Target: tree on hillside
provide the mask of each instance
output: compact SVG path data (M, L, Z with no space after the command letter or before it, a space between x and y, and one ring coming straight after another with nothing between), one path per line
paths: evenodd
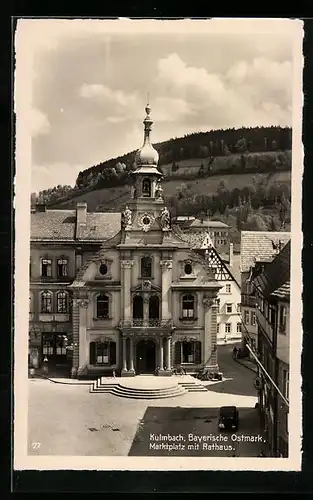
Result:
M278 218L273 216L272 215L269 226L269 231L280 231L281 229L281 224Z
M267 231L267 225L259 214L253 214L248 217L247 221L244 225L244 230L259 231Z
M247 151L247 148L246 139L243 137L236 142L235 147L236 152L241 153L243 153Z
M225 179L221 179L219 184L217 188L217 193L219 194L224 192L227 188L227 183Z
M282 193L282 195L279 212L279 219L281 223L282 228L284 228L286 223L286 222L290 222L291 214L291 206L290 202L286 197L284 193Z

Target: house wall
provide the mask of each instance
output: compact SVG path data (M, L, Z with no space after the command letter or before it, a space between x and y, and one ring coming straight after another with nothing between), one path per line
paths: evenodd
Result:
M68 277L74 279L76 271L75 264L75 248L70 248L67 246L59 246L55 248L48 244L47 245L31 246L31 280L41 280L41 260L44 258L51 259L52 263L52 278L57 278L57 260L62 257L68 259Z
M277 402L277 455L281 457L288 457L289 440L288 425L288 420L289 410L288 406L282 397L278 393ZM279 360L278 371L278 377L277 384L284 397L289 401L289 364Z
M290 354L289 350L290 348L290 306L288 302L278 302L277 330L277 358L284 363L289 364ZM282 327L281 322L281 316L279 313L279 309L283 307L287 308L286 309L286 320L285 327Z
M220 302L219 312L217 313L218 331L218 339L219 343L223 343L234 340L241 340L242 332L237 330L237 324L239 324L242 329L242 322L240 309L241 297L241 293L240 288L235 281L231 280L227 281L224 281L220 283L223 287L218 293L218 298ZM232 311L231 313L227 312L227 305L231 305ZM228 330L227 324L230 325L230 331L226 331Z

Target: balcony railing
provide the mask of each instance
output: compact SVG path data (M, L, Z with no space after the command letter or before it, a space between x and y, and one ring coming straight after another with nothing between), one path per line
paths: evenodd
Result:
M37 317L39 322L69 322L71 319L71 314L67 313L38 313Z
M256 307L257 300L256 297L249 295L242 294L241 299L241 306L254 307Z
M120 327L127 328L134 328L138 327L151 328L164 328L168 327L168 328L172 326L172 320L170 319L166 320L158 319L133 319L129 320L122 320L120 323Z

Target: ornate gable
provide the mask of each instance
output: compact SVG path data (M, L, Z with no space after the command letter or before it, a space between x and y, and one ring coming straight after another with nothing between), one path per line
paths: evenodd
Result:
M161 288L158 286L152 283L148 280L144 280L143 282L138 285L137 285L130 290L133 292L148 292L146 291L153 292L161 292Z
M216 280L221 281L229 281L234 279L227 267L216 251L212 246L211 248L206 251L206 255L205 259L207 272L208 270L210 274L214 274Z

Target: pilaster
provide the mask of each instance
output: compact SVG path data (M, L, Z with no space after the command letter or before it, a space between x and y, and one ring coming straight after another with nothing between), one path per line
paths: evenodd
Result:
M128 372L135 374L134 365L134 341L133 337L130 337L129 340L129 363Z
M122 260L121 265L123 276L123 301L121 305L122 306L121 317L125 320L130 320L132 315L131 314L131 271L134 261L132 260Z
M217 311L213 297L208 296L204 296L203 300L204 318L204 337L203 344L202 361L205 366L214 370L218 370L217 359Z
M89 299L85 298L73 298L73 343L74 345L73 350L73 367L79 371L88 363L88 354L87 331L87 314L89 303Z
M170 301L170 295L172 279L172 260L160 260L160 264L162 271L162 320L166 320L171 318Z

